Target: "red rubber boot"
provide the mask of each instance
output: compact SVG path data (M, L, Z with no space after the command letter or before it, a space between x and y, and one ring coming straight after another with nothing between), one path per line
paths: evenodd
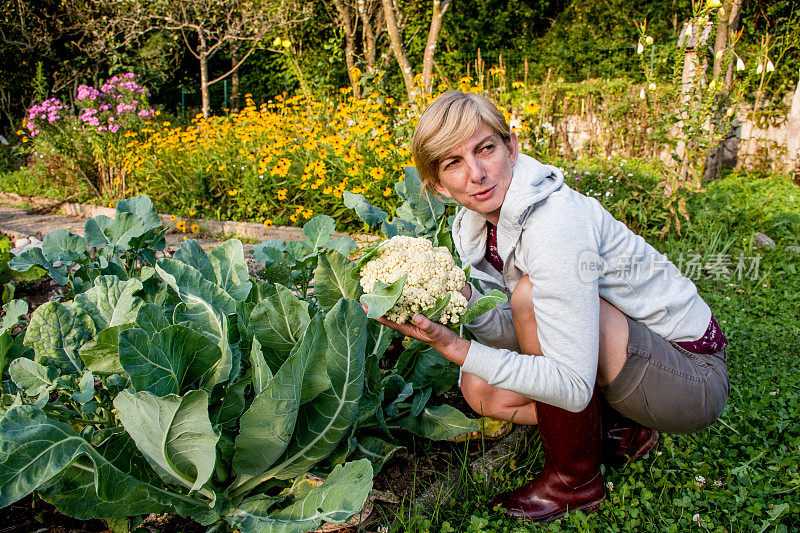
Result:
M603 457L602 462L608 466L615 468L620 467L631 461L639 460L654 448L659 439L659 433L655 430L645 426L625 417L608 405L604 403L602 407L603 411L604 438L603 445Z
M537 403L539 429L545 453L545 468L529 483L518 489L498 496L492 503L493 507L498 504L502 505L510 516L537 521L550 521L563 516L566 512L580 510L587 514L595 511L605 498L605 489L600 467L602 448L602 436L600 401L596 393L586 408L577 414L547 404Z

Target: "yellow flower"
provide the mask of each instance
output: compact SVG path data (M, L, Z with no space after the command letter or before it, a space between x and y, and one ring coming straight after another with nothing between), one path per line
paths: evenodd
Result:
M287 196L287 189L283 188L277 191L277 196L278 200L285 200Z
M174 221L176 220L176 216L174 215L172 215L169 217L170 221Z
M383 178L385 173L384 169L380 167L375 167L370 171L370 175L374 180L379 180Z
M513 82L512 83L512 88L516 89L517 88L524 88L525 86L524 82L520 81L515 81Z
M287 39L284 39L281 43L282 47L287 49L291 46L291 42Z
M272 44L273 44L273 46L277 47L281 45L281 39L280 37L276 37Z
M114 208L115 207L115 203L114 201L110 201L108 205L110 208Z
M272 227L273 225L273 221L270 219L265 219L263 223L264 227L268 229Z
M308 219L312 217L313 211L310 209L305 209L302 214L304 218Z
M298 220L298 216L295 214L291 214L289 218L292 222L296 222Z
M189 211L189 215L192 216L194 216L196 214L196 210L193 209Z
M648 36L645 37L645 42L647 45L651 45L655 42L654 41L653 37L648 35Z
M193 224L190 228L191 232L193 233L197 233L199 230L200 229L198 224Z
M392 192L391 188L388 187L383 191L383 195L386 197L390 196Z
M113 180L114 185L119 185L121 182L120 177L119 179L118 177Z
M334 189L330 186L326 186L323 190L323 194L330 194L333 190Z
M233 189L228 191L228 195L232 197L237 195L237 192L239 192L235 189Z

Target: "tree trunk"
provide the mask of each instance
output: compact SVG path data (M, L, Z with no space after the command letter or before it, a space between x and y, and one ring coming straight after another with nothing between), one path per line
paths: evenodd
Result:
M787 154L794 182L800 186L800 80L799 80L794 94L792 100L790 111L787 117Z
M728 29L730 17L730 6L732 2L730 1L724 3L722 8L723 12L720 16L717 24L714 48L713 75L713 79L718 79L721 73L724 56L728 41Z
M730 7L730 11L728 23L728 32L730 33L737 32L741 16L741 8L744 0L733 0ZM725 81L726 86L729 88L732 82L735 62L731 61L728 66Z
M338 24L344 30L345 36L345 58L348 76L353 92L354 98L359 98L359 87L358 78L355 74L355 63L354 58L356 45L355 41L356 25L356 21L354 16L349 7L343 4L342 0L333 0L334 5L338 13Z
M376 64L378 59L377 44L379 38L382 32L383 24L383 12L382 7L376 8L378 6L375 2L358 1L357 6L362 25L362 42L365 61L367 65L367 72L373 73L378 69Z
M442 19L450 4L450 0L433 0L433 12L423 58L423 85L427 94L432 93L432 73L434 61L434 56L442 23Z
M237 67L238 59L238 49L234 43L231 43L231 68L234 69L231 75L231 85L230 106L231 110L235 113L239 112L240 108L239 95L239 87L240 83L239 70Z
M742 0L728 0L724 5L724 14L720 16L716 31L716 35L714 49L713 78L718 81L722 75L723 56L729 45L729 34L736 31ZM730 142L735 142L735 139L730 139L730 133L728 138L722 140L710 150L706 158L703 171L702 180L707 181L721 178L721 172L725 159L725 151ZM727 91L732 81L733 68L736 62L731 59L724 80L724 89L719 97L727 99ZM709 122L713 135L725 117L721 109ZM725 102L728 107L730 102Z
M210 101L208 85L208 64L207 49L205 37L201 32L199 35L200 42L199 49L200 72L202 107L202 112L205 119L209 118L210 114Z
M397 24L394 7L392 5L392 0L382 0L383 11L387 29L390 37L391 47L401 71L406 89L409 101L413 101L415 93L413 79L413 73L404 48L399 28Z

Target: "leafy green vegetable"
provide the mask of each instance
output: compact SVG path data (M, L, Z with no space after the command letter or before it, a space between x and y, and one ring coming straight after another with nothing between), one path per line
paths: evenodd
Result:
M484 314L494 308L501 303L509 301L506 295L497 289L495 289L490 292L479 299L473 304L461 318L459 324L467 324L479 316Z
M374 288L372 292L361 295L361 302L368 307L367 316L370 318L378 318L384 316L395 304L401 296L407 277L406 275L389 285L376 281Z
M419 436L436 440L446 440L463 433L476 431L480 428L477 422L468 418L456 408L446 404L434 407L426 407L419 416L412 418L405 418L398 421L399 426Z
M275 284L276 292L260 302L253 310L248 328L249 332L255 336L264 347L276 353L280 357L271 359L267 355L267 361L274 370L280 367L282 363L280 356L288 354L302 336L310 320L308 309L309 304L299 299L288 289L279 284Z
M57 302L47 302L36 309L26 332L25 341L25 346L31 347L35 353L35 360L39 362L57 365L63 372L80 372L83 368L83 364L78 354L80 347L92 338L96 331L94 323L88 314L79 308L72 308Z
M370 227L376 226L387 219L387 213L378 207L372 205L367 201L365 196L360 194L356 194L345 190L343 194L343 199L345 206L356 211L357 215Z
M215 447L219 438L212 429L208 413L208 394L203 391L192 391L181 397L173 394L158 398L147 392L132 393L123 390L114 400L114 407L118 409L121 422L149 463L165 482L180 484L194 491L199 490L209 479L213 471L216 456Z
M184 326L174 325L157 332L151 336L144 330L137 328L124 330L119 335L119 361L130 377L135 391L146 391L158 396L170 394L180 394L189 387L196 384L200 387L210 389L216 384L213 379L214 369L221 357L219 346L206 336Z
M329 251L318 256L318 264L314 276L314 291L320 306L325 310L329 310L342 298L358 299L362 292L357 276L353 276L353 272L356 271L356 265L346 257L335 251Z

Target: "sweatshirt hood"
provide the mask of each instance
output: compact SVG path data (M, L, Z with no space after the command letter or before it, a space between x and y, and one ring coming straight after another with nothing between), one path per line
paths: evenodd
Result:
M562 186L564 177L561 170L553 166L544 164L527 155L520 153L513 168L512 180L506 193L501 209L497 229L499 256L505 261L519 238L523 225L537 205ZM485 256L486 238L486 220L478 213L462 207L456 215L452 230L455 246L464 264L476 264Z

